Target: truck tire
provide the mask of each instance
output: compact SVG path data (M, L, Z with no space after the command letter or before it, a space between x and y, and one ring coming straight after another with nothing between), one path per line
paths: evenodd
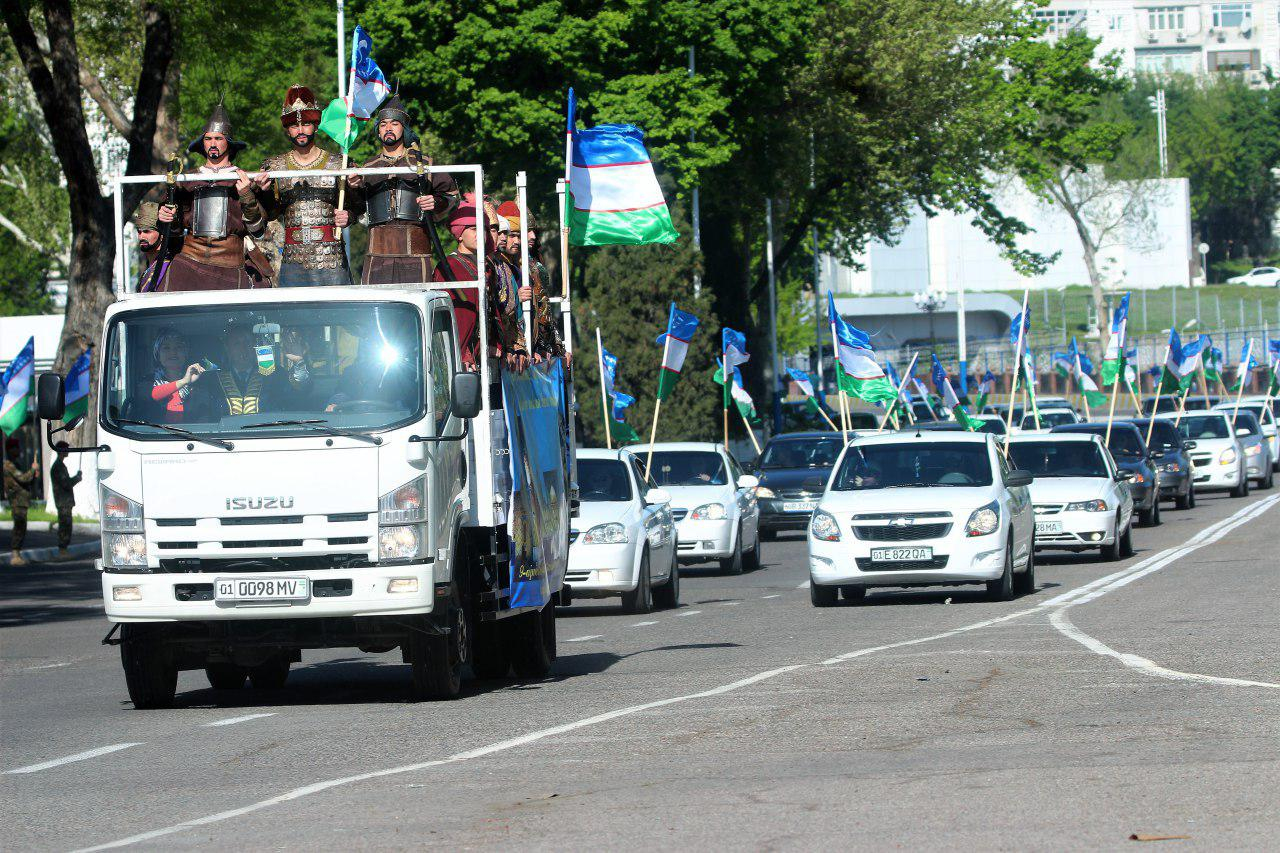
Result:
M511 669L511 663L504 645L501 624L497 622L480 622L476 624L473 645L471 666L473 674L476 678L490 680L507 678Z
M518 679L533 680L546 677L556 656L555 623L554 606L548 605L541 610L521 613L505 621L514 674Z
M413 697L418 700L453 700L460 696L463 666L470 663L471 651L470 622L462 606L455 581L450 588L450 595L443 602L446 608L449 633L442 635L425 632L425 619L414 627L424 630L412 630L406 648L408 660L411 665Z
M285 656L279 656L248 670L248 676L253 688L257 690L278 690L283 688L287 680L290 669L290 661Z
M216 690L240 690L244 685L247 673L246 668L230 663L210 663L204 668L207 678L212 688Z
M121 655L128 694L136 709L149 709L171 707L176 691L177 667L172 655L162 644L165 631L163 626L139 623L121 625Z

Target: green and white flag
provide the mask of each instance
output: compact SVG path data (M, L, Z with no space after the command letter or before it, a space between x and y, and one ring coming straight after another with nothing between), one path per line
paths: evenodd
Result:
M28 415L28 399L30 395L34 373L34 337L32 336L0 377L0 387L3 387L3 398L0 402L0 430L6 435L12 434L26 422Z
M1101 371L1104 386L1112 385L1121 372L1125 359L1126 333L1130 294L1126 293L1112 313L1110 331Z
M663 345L663 358L659 376L657 399L664 400L670 395L680 378L689 343L699 324L698 317L680 310L673 301L670 306L668 329L656 338L656 343Z
M832 294L828 291L828 307L829 323L832 329L837 359L837 379L840 387L848 393L870 403L885 403L896 400L898 395L896 386L892 384L878 362L867 334L847 323L837 312Z
M742 379L740 371L735 367L733 371L734 381L730 383L729 390L736 408L749 423L758 424L761 420L756 411L753 400L749 394L741 385ZM713 373L713 380L722 386L725 384L722 360L716 359L719 366Z
M65 383L65 406L63 422L68 423L75 418L87 416L91 369L91 350L86 350L75 361L69 371Z
M965 406L961 403L952 386L946 372L935 354L932 358L932 379L944 406L951 410L956 420L969 431L978 431L981 427L981 423L970 416Z

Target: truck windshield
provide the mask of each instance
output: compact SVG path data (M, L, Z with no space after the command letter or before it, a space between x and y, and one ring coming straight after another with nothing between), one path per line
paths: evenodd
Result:
M138 438L181 441L181 437L154 424L173 425L199 435L262 437L314 435L319 425L342 431L366 432L382 430L423 417L426 397L421 324L415 307L397 302L318 302L236 306L165 307L122 314L108 328L100 419L109 430Z

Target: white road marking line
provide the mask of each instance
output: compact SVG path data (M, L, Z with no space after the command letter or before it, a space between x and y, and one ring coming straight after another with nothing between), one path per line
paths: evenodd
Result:
M1098 655L1114 658L1127 667L1154 677L1226 686L1258 687L1280 689L1280 683L1265 682L1192 673L1170 669L1138 655L1120 652L1082 631L1071 622L1066 613L1071 607L1095 600L1140 578L1160 570L1188 555L1221 539L1234 530L1263 514L1280 500L1280 494L1259 501L1206 528L1181 545L1162 551L1128 569L1103 578L1047 602L1044 606L1058 605L1058 609L1050 615L1050 624L1059 632Z
M680 614L685 617L701 614L703 612L700 610L693 610L687 611Z
M773 594L769 595L762 596L762 600L772 599L781 597L780 594Z
M807 580L795 588L797 589L806 589L810 587L810 582L811 581Z
M269 713L258 713L229 718L204 724L205 727L216 727L227 726L262 718L274 716L274 712Z
M720 602L720 606L728 607L733 606L739 606L741 602L733 601L727 602Z
M583 642L600 638L604 635L585 635L583 636L567 639L563 642Z
M659 623L656 621L642 621L631 625L628 627L642 627L654 625Z
M71 763L78 762L111 753L142 744L139 742L126 742L103 747L40 763L5 771L5 775L14 774L26 774L38 772Z
M444 758L322 781L235 809L224 811L77 851L81 853L127 846L163 837L193 828L215 824L340 786L467 761L510 750L551 737L657 708L694 700L722 695L771 679L780 675L814 666L806 662L764 671L740 680L703 691L622 708L554 727L533 732ZM925 637L857 650L823 661L821 665L830 665L886 650L919 644L949 637L991 626L1045 610L1047 603L1031 608ZM693 615L701 611L688 611L682 615Z

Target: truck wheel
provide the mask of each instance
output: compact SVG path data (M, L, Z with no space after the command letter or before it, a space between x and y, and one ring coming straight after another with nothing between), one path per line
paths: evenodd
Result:
M556 655L555 644L554 606L548 605L541 610L522 613L508 619L505 623L514 673L518 679L531 680L544 678L549 672Z
M461 605L455 581L448 598L444 600L447 611L448 635L428 634L421 630L413 630L408 641L407 656L411 665L413 693L415 699L436 700L452 700L460 696L463 666L470 662L471 650L470 621Z
M177 666L172 656L162 643L165 631L163 626L136 623L123 625L121 632L121 655L128 693L136 709L149 709L171 707L176 692Z
M230 663L210 663L205 668L205 672L211 687L216 690L240 690L244 685L247 673L246 668Z
M649 553L646 548L642 553L638 574L637 584L634 590L622 593L622 606L625 612L631 614L645 614L651 612L653 603L649 562Z
M253 688L257 690L278 690L283 688L287 680L290 669L290 661L283 656L279 656L249 670L248 676Z
M494 680L506 678L510 672L511 664L503 640L503 633L499 622L481 622L476 624L475 636L473 643L471 668L474 676L478 679Z

